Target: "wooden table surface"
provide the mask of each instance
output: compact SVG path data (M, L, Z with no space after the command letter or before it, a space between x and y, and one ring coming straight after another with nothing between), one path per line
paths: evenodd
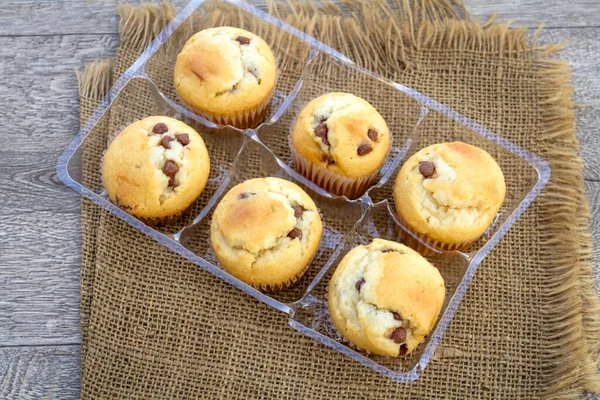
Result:
M79 394L80 342L79 318L80 226L80 201L77 195L58 181L55 171L56 160L77 131L79 123L77 85L74 70L95 59L113 55L119 43L117 18L115 8L119 0L3 0L0 16L0 94L2 100L3 144L0 148L0 399L78 398ZM474 17L486 17L496 12L499 20L534 29L544 20L546 28L540 38L540 43L572 42L559 56L571 62L576 102L596 104L577 111L577 131L585 166L586 189L593 215L592 228L596 249L594 261L598 278L600 259L600 92L600 0L464 0Z

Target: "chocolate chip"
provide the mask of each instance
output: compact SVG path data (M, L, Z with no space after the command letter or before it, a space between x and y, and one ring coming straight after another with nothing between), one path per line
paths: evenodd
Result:
M357 150L357 154L360 156L363 156L371 152L372 151L372 147L368 144L367 143L363 143L361 144L360 144Z
M396 312L392 312L394 319L400 321L402 320L400 314Z
M155 134L162 134L168 131L168 128L166 124L162 123L158 123L153 127L152 132Z
M358 292L360 292L362 286L365 282L364 278L362 278L356 282L355 287Z
M301 239L303 235L301 230L298 228L294 228L289 232L287 236L291 238L293 241L293 239L297 238Z
M174 177L170 177L169 179L168 186L174 186L175 184L175 179Z
M406 345L404 344L402 344L399 349L399 356L405 356L408 351L408 349Z
M174 161L170 160L167 160L164 165L163 168L163 173L171 178L175 176L179 169L177 165Z
M292 208L294 211L294 217L297 218L301 217L301 216L304 211L303 207L298 205L296 206L292 206Z
M399 344L405 341L407 336L406 330L402 327L397 327L392 333L390 337L395 343Z
M169 149L170 147L170 142L175 140L175 139L169 136L164 136L161 141L161 144L164 148Z
M370 140L376 141L378 137L378 133L377 131L373 129L369 129L368 132L368 136Z
M256 195L256 193L252 192L243 192L238 195L238 199L243 199Z
M422 161L420 162L419 163L419 172L426 178L428 178L434 175L436 171L433 163L428 161Z
M324 123L320 123L314 130L314 132L316 136L321 138L323 143L326 145L330 145L330 143L328 140L328 128L326 124Z
M175 137L180 144L182 144L182 146L184 146L188 145L190 141L189 139L189 135L187 134L176 134Z
M248 38L243 36L239 36L235 39L242 45L246 45L250 43L250 38Z
M391 249L385 249L381 251L383 252L381 253L385 253L394 252L397 250Z
M322 160L327 164L335 164L335 163L334 159L329 156L325 155L323 155Z

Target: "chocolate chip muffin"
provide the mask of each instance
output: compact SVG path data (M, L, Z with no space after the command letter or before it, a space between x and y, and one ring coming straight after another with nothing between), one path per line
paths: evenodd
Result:
M298 281L308 268L320 242L322 230L322 224L319 212L313 200L299 187L293 183L279 178L269 177L248 180L232 188L223 198L215 209L211 223L210 236L215 255L227 271L241 280L263 291L275 292L288 288Z
M290 138L292 151L297 171L332 194L345 196L352 199L360 197L372 183L386 159L390 144L390 135L385 121L373 106L363 99L347 93L331 93L320 96L308 103L298 116Z
M465 250L475 242L486 230L494 220L505 198L506 188L502 171L490 154L480 148L461 142L452 142L433 145L419 151L407 160L401 169L395 182L394 195L397 212L408 227L422 240L433 246L446 250Z
M189 39L177 57L174 72L174 85L181 99L192 107L199 115L218 124L229 125L242 129L255 127L264 119L276 82L276 65L272 51L264 40L255 34L242 29L231 27L217 27L198 32Z
M395 357L411 353L431 330L437 319L444 302L445 294L444 280L437 269L415 251L399 243L375 238L369 245L360 245L348 252L336 269L329 285L328 303L331 316L336 327L344 337L359 348L379 355Z
M120 207L150 225L162 225L175 222L197 198L205 187L210 171L210 159L202 137L192 128L184 123L172 118L161 116L151 116L128 126L111 142L103 158L102 174L104 186L111 200Z

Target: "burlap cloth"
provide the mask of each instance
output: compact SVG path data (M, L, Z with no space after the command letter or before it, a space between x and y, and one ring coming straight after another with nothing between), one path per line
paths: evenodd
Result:
M542 155L552 166L552 179L544 191L481 266L435 356L418 382L398 385L342 355L294 331L287 324L287 316L251 298L171 252L85 199L82 204L83 259L81 276L82 398L245 398L351 399L374 398L570 398L582 395L584 390L600 390L597 372L600 310L593 288L588 208L583 194L582 161L578 158L569 64L549 59L559 46L539 47L526 41L526 31L491 22L483 24L470 20L465 9L449 0L399 1L390 8L381 2L353 1L342 10L330 4L318 9L310 5L279 5L271 12L331 45L369 69L416 89L452 107L512 141ZM110 86L113 76L121 75L175 12L170 6L120 7L121 46L114 60L94 63L80 75L81 121L87 117ZM97 136L84 147L84 179L88 185L98 185L98 164L106 142ZM105 118L101 130L107 133L144 109L143 97ZM236 15L223 10L208 17L214 23L236 23ZM439 127L430 126L432 136Z

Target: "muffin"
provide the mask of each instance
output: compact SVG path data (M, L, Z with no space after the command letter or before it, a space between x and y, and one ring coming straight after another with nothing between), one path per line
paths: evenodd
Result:
M128 125L110 144L103 158L102 175L104 186L110 199L121 208L150 225L163 225L174 222L188 209L201 193L205 186L210 172L210 159L203 140L194 129L182 122L172 118L161 116L152 116Z
M300 113L291 134L291 147L297 171L330 193L344 196L353 199L361 196L372 183L384 163L389 151L390 137L387 125L376 109L365 100L348 93L331 93L320 96L308 103Z
M506 189L503 173L494 159L484 150L462 142L452 142L432 145L419 151L407 160L401 169L395 182L394 193L396 209L402 220L415 236L432 246L445 250L464 250L471 246L486 230L494 220L504 200Z
M174 72L174 84L179 97L201 116L217 124L230 125L242 129L256 127L264 118L276 83L276 65L272 51L264 40L255 34L242 29L231 27L217 27L198 32L189 39L177 57Z
M223 198L214 211L210 231L210 238L216 257L229 273L254 287L267 292L276 292L290 287L298 281L306 271L319 245L322 232L322 224L319 212L313 200L298 185L282 179L269 177L248 180L232 188Z
M444 280L437 269L415 251L399 243L375 238L370 244L357 246L347 253L336 269L329 284L328 305L333 322L340 333L349 341L359 348L379 355L395 357L411 353L431 330L437 319L444 302L445 294Z

